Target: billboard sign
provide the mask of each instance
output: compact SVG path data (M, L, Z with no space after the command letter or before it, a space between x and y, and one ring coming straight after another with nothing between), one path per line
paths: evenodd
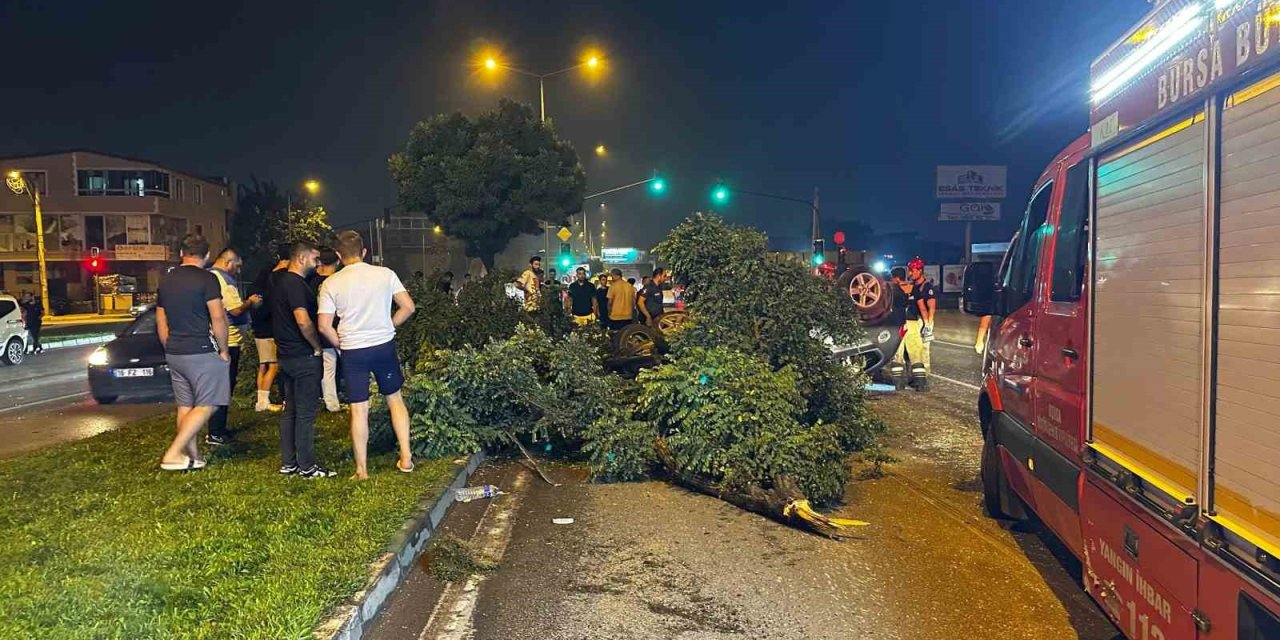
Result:
M168 258L168 247L164 245L140 244L118 244L115 248L115 259L122 261L166 261Z
M636 262L642 258L642 253L639 249L632 247L606 247L602 250L601 259L604 263L625 264Z
M937 166L936 196L941 199L960 198L987 198L1004 199L1007 194L1007 166L993 166L966 165L962 166Z
M942 203L939 217L939 221L946 222L953 222L958 221L971 222L975 221L984 222L999 221L1001 212L1001 204L993 202L953 202L949 203Z

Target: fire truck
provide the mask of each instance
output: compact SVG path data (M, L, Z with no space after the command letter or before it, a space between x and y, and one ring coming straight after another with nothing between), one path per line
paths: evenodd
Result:
M1036 183L1019 232L1001 267L975 263L966 272L965 311L994 317L978 405L984 440L982 476L986 509L996 517L1038 517L1083 562L1083 587L1132 640L1280 640L1280 4L1274 0L1166 0L1091 65L1091 130L1056 157Z

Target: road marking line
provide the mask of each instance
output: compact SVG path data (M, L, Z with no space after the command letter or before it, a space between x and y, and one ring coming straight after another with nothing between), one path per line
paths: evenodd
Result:
M977 391L981 390L980 386L954 379L943 376L930 372L928 376L935 378Z
M464 582L452 582L447 585L419 636L419 640L462 640L474 636L474 614L479 598L479 586L488 576L481 574L472 576ZM495 564L500 562L510 541L514 518L521 496L530 476L529 472L521 470L515 478L509 493L497 497L489 503L470 542L474 545L477 555Z
M0 414L16 410L62 400L87 396L91 393L87 391L80 392L59 396L17 405L0 409Z

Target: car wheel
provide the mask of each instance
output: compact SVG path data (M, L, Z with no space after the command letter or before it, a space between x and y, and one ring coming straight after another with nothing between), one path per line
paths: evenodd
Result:
M25 345L19 338L12 338L5 346L3 353L0 353L0 361L5 365L13 366L21 364L25 357Z
M646 357L656 361L662 353L667 352L667 345L661 333L643 324L632 324L626 326L615 335L614 352L618 357Z
M983 503L988 516L996 519L1021 520L1026 518L1026 511L1021 498L1014 493L1009 486L1002 467L1001 457L992 434L988 432L984 440L980 466L983 494Z
M849 296L863 323L873 324L882 320L892 312L892 294L886 281L867 268L861 266L849 269L842 275L837 284L840 290Z
M106 396L92 395L93 399L100 405L107 405L112 404L117 401L118 397L117 395Z

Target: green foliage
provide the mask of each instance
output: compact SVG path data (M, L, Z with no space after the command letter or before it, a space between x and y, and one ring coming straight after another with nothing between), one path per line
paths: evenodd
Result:
M253 397L256 390L256 379L259 362L256 349L256 344L245 326L242 330L242 336L238 370L235 389L233 389L233 397Z
M827 502L839 500L848 474L837 429L830 425L805 426L800 421L805 412L805 402L799 391L797 373L791 366L774 371L765 360L724 347L690 347L665 367L640 373L643 390L639 402L640 414L653 421L665 437L676 468L710 478L734 489L755 485L770 489L781 474L794 477L812 501Z
M249 185L240 185L237 193L238 207L230 228L230 245L239 251L244 261L244 273L255 274L265 265L273 262L277 245L296 239L308 240L322 245L331 244L334 235L325 209L314 203L303 193L288 193L281 190L273 181L260 181L254 176ZM292 222L288 212L292 206Z
M524 315L519 303L506 295L506 285L515 279L516 274L508 270L490 270L484 277L476 279L463 288L457 299L457 304L460 317L459 324L450 329L458 335L456 345L482 346L491 340L504 340L514 335Z
M833 423L839 431L841 444L848 450L860 449L873 441L878 429L867 413L863 393L865 377L830 360L830 351L824 341L827 337L843 345L858 340L863 334L849 301L828 280L812 275L807 267L766 253L767 237L752 228L729 225L717 216L698 214L680 223L654 251L686 285L685 299L696 322L677 336L673 348L677 354L697 347L708 348L725 346L766 358L773 369L795 368L797 388L806 401L803 424Z
M652 423L636 419L629 407L610 406L605 413L590 424L583 434L584 443L582 449L588 456L588 463L593 479L605 481L633 481L646 477L657 461L656 445L658 433Z
M0 638L223 638L258 639L307 638L324 613L365 586L369 567L424 498L442 494L457 468L450 460L419 460L413 475L395 471L393 455L370 458L371 480L360 483L335 480L310 482L278 475L278 415L253 413L251 403L232 406L232 424L241 427L234 445L211 454L208 467L198 473L178 474L157 470L158 458L174 434L172 411L79 442L0 460L0 484L7 498L0 501L0 593ZM328 465L340 462L350 449L346 416L323 413L317 417L317 458Z
M468 256L481 258L487 269L492 269L495 255L505 249L511 240L520 235L541 232L543 222L563 223L571 213L580 210L586 178L573 145L558 138L548 124L540 121L530 107L503 98L497 109L471 119L462 113L444 114L418 123L411 132L405 150L390 157L389 169L398 187L400 205L408 210L424 211L433 222L440 225L449 236L463 240Z
M521 326L507 340L491 340L480 348L465 345L457 349L437 351L420 360L417 373L406 382L405 399L413 421L412 440L414 449L432 455L457 455L471 453L482 447L507 446L513 438L539 439L552 437L577 444L592 425L615 409L628 408L633 395L626 382L604 371L598 345L589 336L574 334L555 341L535 327ZM377 443L390 444L390 417L381 406L372 409L371 427Z
M504 340L513 335L525 316L518 303L506 295L505 285L513 277L510 271L498 271L474 280L462 289L456 301L432 285L440 279L437 272L422 278L412 278L404 283L415 302L416 311L409 321L397 330L397 346L402 364L410 371L416 371L424 360L437 350L454 349L465 346L481 347L491 340Z

